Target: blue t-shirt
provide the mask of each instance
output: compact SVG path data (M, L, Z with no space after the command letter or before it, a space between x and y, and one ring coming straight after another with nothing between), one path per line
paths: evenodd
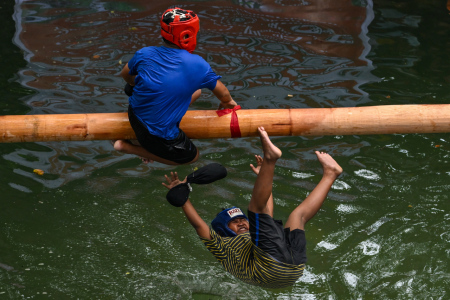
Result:
M168 140L176 138L179 132L179 123L189 107L192 94L197 90L203 88L214 89L218 80L222 76L217 76L206 61L201 57L185 50L165 47L151 47L140 49L127 64L130 69L129 75L136 75L133 93L129 98L129 103L133 109L135 114L147 127L150 133Z

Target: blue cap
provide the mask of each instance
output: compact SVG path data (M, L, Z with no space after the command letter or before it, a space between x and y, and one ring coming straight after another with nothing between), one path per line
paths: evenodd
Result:
M233 220L237 218L245 218L248 222L248 219L246 215L242 212L240 208L234 206L231 208L225 209L218 214L217 215L211 223L212 228L220 235L224 237L233 237L237 235L237 234L228 227L228 223Z

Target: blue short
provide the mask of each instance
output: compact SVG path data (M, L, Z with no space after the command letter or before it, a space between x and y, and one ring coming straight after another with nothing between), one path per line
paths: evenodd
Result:
M254 213L248 210L248 215L250 227L250 232L253 243L259 248L264 251L278 261L294 265L299 265L307 262L306 253L306 240L304 230L297 229L291 230L288 228L283 228L282 220L274 220L270 215Z

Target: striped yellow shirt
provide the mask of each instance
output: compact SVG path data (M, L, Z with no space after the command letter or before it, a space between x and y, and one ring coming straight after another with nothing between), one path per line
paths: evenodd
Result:
M305 264L294 265L278 262L262 250L255 246L251 239L250 233L241 234L234 237L222 237L216 233L213 229L210 229L211 240L200 238L207 248L216 258L228 272L237 278L249 284L267 288L281 288L291 286L303 275Z

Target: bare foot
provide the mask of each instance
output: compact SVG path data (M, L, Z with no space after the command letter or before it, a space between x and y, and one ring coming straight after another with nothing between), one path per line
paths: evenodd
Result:
M124 152L124 148L128 145L126 144L133 144L128 140L116 140L114 141L113 142L113 146L115 150L120 152Z
M334 179L338 177L343 171L342 167L328 154L324 152L314 151L317 156L317 157L323 168L323 176L329 176L334 178Z
M257 155L255 155L255 159L256 159L257 166L255 168L253 164L250 164L250 166L253 172L258 175L263 161L263 158L261 156Z
M282 151L272 143L269 137L267 132L265 131L264 127L260 126L262 127L258 127L258 132L260 136L261 141L264 155L264 159L269 160L276 160L281 157L282 153Z
M135 145L132 141L128 140L115 140L113 144L115 150L121 152L126 153L133 154L135 153L130 152L128 148L131 146L136 147L142 147L138 145ZM139 157L144 164L151 163L155 162L154 161L145 157L141 157L143 156Z

